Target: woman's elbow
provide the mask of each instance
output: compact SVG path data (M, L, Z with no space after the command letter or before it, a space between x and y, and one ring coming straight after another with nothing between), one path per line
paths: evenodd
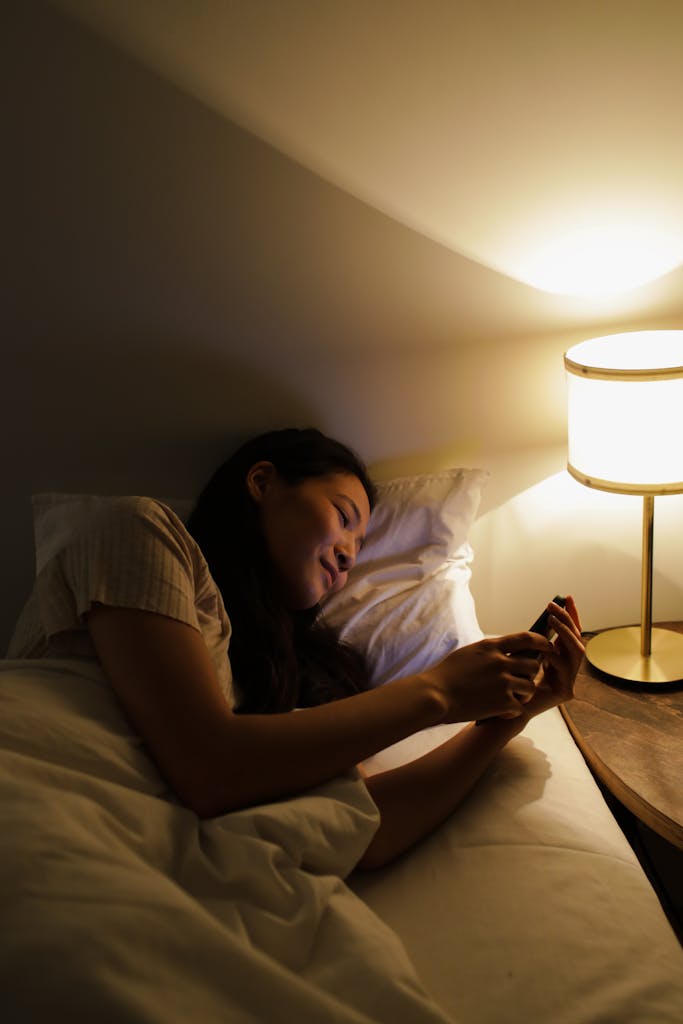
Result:
M394 854L388 849L387 849L379 830L375 835L364 853L356 865L356 870L367 871L371 871L380 869L390 863L394 858Z
M181 780L175 780L173 787L175 794L181 805L203 820L213 818L245 806L246 800L240 801L237 794L228 792L224 789L220 791L204 779L190 779L186 777Z

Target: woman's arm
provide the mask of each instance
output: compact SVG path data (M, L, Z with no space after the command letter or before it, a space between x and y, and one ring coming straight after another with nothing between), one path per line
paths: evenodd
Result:
M518 709L520 693L528 697L534 689L528 678L535 663L531 658L510 658L506 651L533 647L545 653L549 645L543 638L526 633L461 649L435 669L336 702L290 714L235 715L224 700L204 638L193 627L154 613L95 605L89 615L88 624L98 657L131 721L148 746L164 777L185 804L204 817L298 793L344 772L376 752L421 729L443 721L465 721Z
M568 597L566 611L554 604L552 623L558 634L552 653L547 657L531 699L514 718L491 718L480 727L471 725L423 757L392 770L366 778L366 785L380 811L380 826L359 864L361 868L371 869L385 865L432 831L451 814L476 783L504 746L523 729L532 717L572 697L574 680L582 659L584 647L581 639L579 618L573 599Z
M374 869L385 865L430 833L452 813L474 786L507 743L521 731L516 720L493 719L482 728L470 724L452 738L418 759L388 771L365 777L366 785L380 811L380 826L358 866L364 869Z
M134 727L138 730L167 781L186 805L204 817L275 799L309 788L344 772L373 753L416 730L441 721L444 707L433 687L413 677L385 693L374 691L292 714L234 715L220 690L213 665L201 634L190 626L163 616L143 611L95 606L89 615L88 624L99 659Z

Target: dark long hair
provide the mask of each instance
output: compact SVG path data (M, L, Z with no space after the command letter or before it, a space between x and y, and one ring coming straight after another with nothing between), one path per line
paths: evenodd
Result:
M272 462L281 478L291 486L310 478L346 473L357 476L366 491L372 509L376 493L363 462L351 449L314 429L287 429L266 433L243 444L213 475L199 497L187 525L206 558L212 576L221 593L232 627L229 654L235 682L241 696L237 711L267 713L328 702L368 688L369 678L364 658L350 646L340 643L334 633L319 620L318 608L294 612L285 607L274 584L271 563L261 528L258 508L248 492L246 480L249 469L260 460Z

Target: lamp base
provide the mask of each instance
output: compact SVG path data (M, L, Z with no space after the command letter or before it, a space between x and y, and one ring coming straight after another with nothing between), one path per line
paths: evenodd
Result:
M586 645L586 658L596 668L610 675L623 679L650 685L665 684L683 680L683 635L666 629L651 629L651 653L648 657L641 654L641 627L626 627L607 630L591 638Z

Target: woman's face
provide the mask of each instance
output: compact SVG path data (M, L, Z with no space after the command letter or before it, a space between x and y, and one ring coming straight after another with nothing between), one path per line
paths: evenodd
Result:
M364 538L370 515L369 499L358 477L344 473L337 473L323 477L314 477L292 485L285 482L270 462L260 462L251 468L247 477L247 485L251 496L260 507L263 534L287 606L294 610L312 608L327 594L337 591L344 585Z

